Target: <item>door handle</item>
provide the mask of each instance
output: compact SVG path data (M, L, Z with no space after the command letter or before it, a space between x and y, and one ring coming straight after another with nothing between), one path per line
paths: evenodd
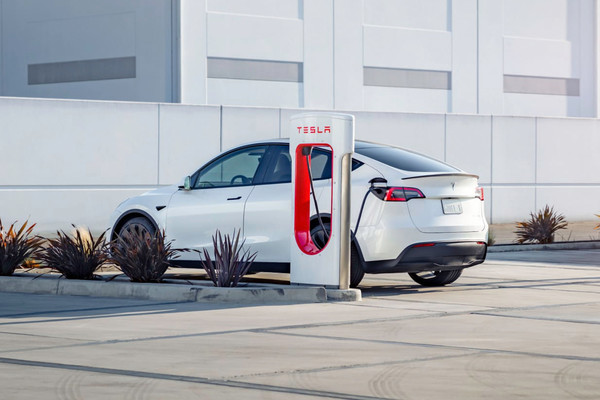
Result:
M227 198L228 201L233 200L238 200L242 198L242 196L239 196L235 197Z

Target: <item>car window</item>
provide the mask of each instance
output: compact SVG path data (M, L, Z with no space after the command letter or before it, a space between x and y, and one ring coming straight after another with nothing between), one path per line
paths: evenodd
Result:
M311 171L313 180L326 179L331 179L331 170L332 166L331 161L331 153L332 152L316 148L318 149L313 149L311 156Z
M267 146L255 146L238 150L228 153L214 161L200 170L195 178L193 188L197 189L204 188L219 187L242 186L252 184L255 175L267 149Z
M431 158L415 153L399 148L381 145L377 145L368 143L362 143L361 145L357 145L355 151L360 154L371 158L395 168L407 171L420 172L457 172L459 170L449 165Z
M282 183L291 182L291 157L288 151L288 146L272 146L273 156L270 168L265 172L264 183Z
M289 153L289 146L273 146L273 160L270 167L265 174L264 183L282 183L291 182L291 176L292 172L291 163L291 157ZM311 172L314 180L327 179L331 179L331 152L327 150L319 148L314 148L311 155ZM362 163L354 159L352 165L352 170L358 168Z

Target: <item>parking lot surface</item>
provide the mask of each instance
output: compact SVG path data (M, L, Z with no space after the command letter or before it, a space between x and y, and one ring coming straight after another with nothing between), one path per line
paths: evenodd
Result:
M387 398L392 399L503 399L521 397L541 399L597 399L600 395L600 250L581 251L546 251L490 254L487 262L466 271L455 284L442 288L424 288L416 285L405 275L370 275L362 282L363 302L271 305L180 303L7 293L0 292L0 399L228 399L301 399L314 398L359 399Z

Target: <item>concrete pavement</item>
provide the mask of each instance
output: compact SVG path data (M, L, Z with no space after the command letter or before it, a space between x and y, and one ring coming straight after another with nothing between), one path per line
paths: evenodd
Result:
M491 254L486 264L467 270L454 285L443 288L421 288L404 275L372 275L363 280L363 302L346 303L286 304L273 305L181 303L84 297L0 293L0 399L44 399L227 399L294 399L317 398L358 399L388 398L393 399L503 399L521 397L540 399L598 398L600 383L600 250L580 251L545 251Z

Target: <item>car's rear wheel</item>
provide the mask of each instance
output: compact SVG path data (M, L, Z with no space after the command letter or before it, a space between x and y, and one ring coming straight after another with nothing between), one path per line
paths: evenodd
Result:
M124 235L131 234L146 234L150 236L154 236L156 232L156 228L154 226L147 218L141 217L135 217L125 222L119 231L119 236L123 237Z
M443 286L452 283L458 279L461 275L462 269L457 270L443 271L427 271L415 273L409 273L409 276L417 283L423 286L435 287L436 286Z
M353 244L351 250L350 283L350 287L355 288L360 284L364 276L364 271L361 266L360 258L356 248ZM327 239L319 223L310 230L311 237L316 246L321 250L327 242ZM331 227L329 222L324 222L323 226L329 235L331 231Z
M358 251L353 244L351 247L351 257L350 280L350 287L355 288L359 285L363 278L365 273L361 266L361 263Z

